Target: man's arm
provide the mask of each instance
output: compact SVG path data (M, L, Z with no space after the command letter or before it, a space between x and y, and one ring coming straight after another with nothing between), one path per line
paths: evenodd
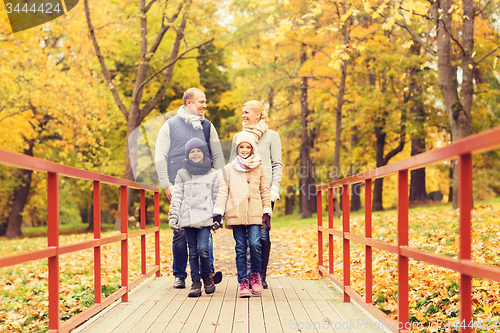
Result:
M221 170L225 167L225 162L223 153L221 145L219 139L218 134L213 124L211 124L209 143L212 156L213 164L214 162L214 168L217 170Z
M167 163L170 146L171 143L169 126L166 121L161 128L156 142L155 151L155 163L159 180L162 188L165 189L168 199L170 200L172 195L173 187L169 180L168 175L168 163Z
M237 155L236 153L237 149L236 144L236 138L238 134L237 132L233 137L232 143L231 146L231 151L230 155L229 162L231 162L235 159Z

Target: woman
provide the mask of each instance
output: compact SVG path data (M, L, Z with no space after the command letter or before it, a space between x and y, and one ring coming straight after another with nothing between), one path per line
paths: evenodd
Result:
M280 185L282 174L281 142L279 134L275 131L268 129L267 123L269 119L265 110L261 102L253 100L245 103L242 110L243 128L243 132L247 132L251 133L255 136L257 144L257 150L262 159L262 163L266 170L269 181L272 208L276 202L280 197ZM262 266L260 275L263 288L267 289L266 275L270 252L271 244L269 232L263 225L261 231ZM233 139L231 161L236 158L235 149L238 136L242 133L236 133Z

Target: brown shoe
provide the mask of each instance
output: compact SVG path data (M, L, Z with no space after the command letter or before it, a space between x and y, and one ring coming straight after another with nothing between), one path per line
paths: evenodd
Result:
M202 275L202 278L206 294L210 294L214 293L216 288L215 287L213 276L213 273L208 273L210 274Z
M199 281L198 279L193 281L191 287L188 297L200 297L202 293L201 289L202 285L200 279Z

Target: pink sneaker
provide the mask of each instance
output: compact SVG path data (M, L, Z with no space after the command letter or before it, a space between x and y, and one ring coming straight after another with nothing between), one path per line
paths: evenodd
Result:
M251 292L254 294L261 294L263 290L263 288L261 283L260 274L258 273L251 273L250 275L251 285L252 283L252 288Z
M241 298L246 297L250 297L251 294L249 288L249 281L250 280L246 279L241 282L240 283L240 288L239 295L237 295Z

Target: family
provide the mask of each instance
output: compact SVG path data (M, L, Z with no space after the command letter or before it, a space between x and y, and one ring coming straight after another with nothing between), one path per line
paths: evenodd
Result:
M269 119L261 102L253 100L244 104L242 109L243 131L234 135L229 163L225 165L224 157L216 129L204 116L207 101L203 89L191 88L184 93L183 102L176 115L165 122L161 128L156 142L155 163L161 185L170 201L169 224L173 231L172 251L173 259L174 288L185 288L187 260L190 264L192 282L188 297L199 297L202 293L202 282L206 294L214 293L218 283L222 281L222 273L213 271L214 252L211 232L223 226L224 219L226 228L232 229L235 245L237 274L239 286L239 297L248 297L252 294L260 294L267 287L266 276L271 246L270 235L272 211L275 203L280 197L279 191L282 173L281 144L279 134L267 127Z

